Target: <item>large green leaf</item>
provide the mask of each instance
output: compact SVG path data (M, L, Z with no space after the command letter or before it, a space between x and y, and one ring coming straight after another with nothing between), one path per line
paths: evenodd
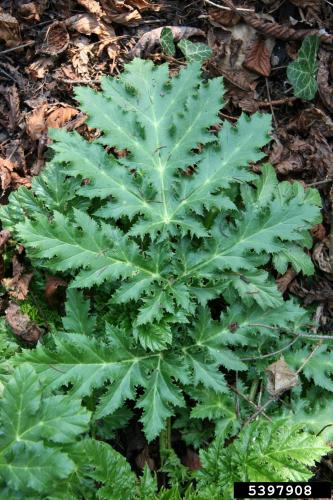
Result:
M0 450L0 479L10 488L21 493L35 491L48 493L53 484L69 476L74 471L75 465L61 445L74 443L78 435L87 430L90 417L89 413L81 407L80 400L67 396L58 395L44 396L38 377L32 367L26 364L22 364L17 368L5 387L3 397L0 403L0 421L1 427Z

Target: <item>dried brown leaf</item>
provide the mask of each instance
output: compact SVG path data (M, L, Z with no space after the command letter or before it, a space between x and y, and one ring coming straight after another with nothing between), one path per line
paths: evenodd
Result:
M89 13L94 14L92 15L102 16L104 12L99 2L95 0L77 0L77 4L78 3L82 6L87 9Z
M45 56L37 60L32 63L26 68L26 72L31 78L35 80L44 78L47 75L51 68L54 64L54 59L50 57Z
M274 165L277 172L282 175L291 174L289 173L295 174L303 171L304 169L304 164L305 164L303 156L300 154L294 153L296 154L291 154L288 158Z
M59 54L65 51L68 47L70 39L69 35L67 31L65 23L61 22L55 21L45 29L42 35L42 40L41 44L37 47L37 51L43 53L54 56Z
M213 26L220 27L231 27L235 25L240 21L241 17L235 12L226 10L216 9L209 9L208 13L208 17L210 22Z
M45 287L45 298L48 304L52 306L52 307L56 307L60 302L62 298L61 295L67 285L66 281L56 276L48 276Z
M21 186L31 187L31 177L26 175L26 176L23 177L18 174L19 173L13 172L11 175L11 183L13 188L16 189Z
M152 10L156 12L158 12L165 8L165 7L162 2L157 3L153 3L149 0L125 0L125 2L134 8L140 10L138 11Z
M290 267L283 275L276 280L277 287L278 289L281 293L285 293L288 288L289 285L297 275L297 273L294 269Z
M33 275L33 273L25 273L27 274L18 275L11 278L6 278L1 281L5 287L9 292L10 297L19 300L25 300L28 294L29 289L29 285Z
M320 270L326 273L332 273L332 271L329 254L329 247L328 240L326 239L322 241L315 244L312 253L312 259L313 261Z
M333 112L333 86L329 82L329 62L331 57L329 52L324 50L325 49L320 49L319 54L319 65L317 77L318 89L321 99L323 103L330 112Z
M199 455L194 451L189 448L186 449L186 454L183 458L182 460L183 464L191 470L197 470L201 469L201 464Z
M268 20L264 14L245 13L237 11L239 15L241 15L244 21L249 25L261 33L267 36L286 41L291 40L303 40L307 36L315 34L319 36L322 42L331 43L333 39L333 35L323 33L318 30L308 29L295 29L289 26L280 24L274 21Z
M8 324L12 330L14 334L22 340L28 343L33 344L37 343L42 334L41 330L36 323L30 320L29 316L21 312L20 308L15 302L10 302L9 306L6 310L6 320Z
M1 188L4 192L11 185L12 175L15 166L10 160L6 159L0 158L0 178Z
M160 36L163 28L156 28L146 33L142 36L134 47L131 52L131 57L140 57L149 53L154 49L154 47L160 43ZM189 27L167 26L172 32L174 40L178 41L184 38L189 38L193 36L204 36L205 34L201 29Z
M298 382L298 376L296 372L286 363L282 356L278 361L273 363L266 367L265 372L267 376L267 390L272 396L276 396L296 386Z
M64 126L68 122L76 116L79 112L78 110L72 107L58 107L52 111L47 117L46 122L46 127L55 128L60 128Z
M258 74L267 77L270 75L271 69L271 61L270 63L271 52L265 40L261 39L257 39L251 46L248 51L245 58L243 65L245 68Z
M11 235L10 231L4 229L0 231L0 251L3 251L4 247L11 236Z
M311 230L310 232L313 238L319 240L319 241L323 241L326 237L327 235L325 227L324 228L323 224L316 224Z
M111 5L109 0L99 0L105 13L105 18L108 22L112 22L123 25L128 26L137 26L142 18L140 12L127 3L123 1L119 2L112 2Z
M10 159L13 164L14 162L15 168L19 171L26 172L26 166L25 155L22 140L20 139L14 139L8 142L5 146L5 157Z
M112 26L99 19L95 16L87 13L88 14L80 14L73 16L66 20L66 24L68 28L76 31L82 34L86 35L90 35L93 33L97 35L102 39L107 38L111 38L115 37L115 32Z
M7 13L0 13L0 40L4 41L8 47L13 47L21 43L21 38L20 33L19 24L16 18Z
M8 114L9 122L9 127L13 130L15 130L19 123L21 118L20 104L20 100L18 91L16 85L12 85L12 86L8 88L9 116Z
M26 115L26 129L27 133L33 141L40 139L43 134L46 130L46 121L45 116L48 105L45 103L40 106L33 110L33 111Z
M21 18L22 18L26 21L40 21L43 13L47 5L47 0L36 0L38 1L34 1L26 3L20 3L18 7L18 11Z
M318 108L314 106L310 106L302 110L296 115L294 119L289 122L287 126L287 130L290 131L301 132L307 134L311 133L312 134L315 132L320 134L325 137L333 137L333 121L323 110Z
M148 466L150 470L156 470L156 465L154 459L150 456L149 449L148 445L145 445L141 452L138 454L135 460L136 464L139 468L143 470L146 464Z
M252 81L248 78L246 73L241 72L238 70L232 70L224 67L220 67L219 70L221 75L222 75L231 83L237 87L244 91L252 91L257 87L257 82Z

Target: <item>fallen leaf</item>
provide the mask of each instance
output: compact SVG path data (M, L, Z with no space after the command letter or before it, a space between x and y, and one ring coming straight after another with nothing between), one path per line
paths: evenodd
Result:
M11 185L12 173L15 167L15 166L10 160L6 159L0 158L0 178L1 188L4 192Z
M286 363L282 356L278 361L273 363L266 367L265 372L267 376L267 390L272 396L276 396L296 386L298 382L298 376L296 372Z
M4 41L8 47L13 47L21 43L21 38L20 33L19 24L16 18L7 13L0 13L0 40Z
M291 266L283 275L276 279L277 288L281 293L285 293L288 288L289 285L292 281L297 275L297 273Z
M45 118L46 111L49 106L45 103L40 106L33 110L33 111L26 115L26 132L34 142L35 141L41 138L46 129Z
M92 33L98 35L100 39L109 38L115 38L115 32L112 26L104 22L93 15L88 13L86 14L80 14L73 16L66 20L66 26L70 29L74 30L82 34L87 35L91 35Z
M319 94L323 103L330 112L333 112L333 88L329 81L329 62L331 58L331 53L320 48L319 55L319 66L318 70L317 77L318 88Z
M66 281L56 276L48 276L45 287L45 298L47 302L50 306L55 307L59 304L59 299L62 299L61 295L67 285ZM60 297L58 296L60 291Z
M139 10L139 11L152 10L156 12L158 12L166 7L161 3L152 3L151 1L147 0L128 0L124 2L127 3L131 6Z
M101 16L104 14L103 10L101 6L98 1L94 0L77 0L78 5L79 4L88 10L88 12L94 15Z
M6 269L5 262L5 261L2 254L0 256L0 281L4 279Z
M41 336L42 334L41 330L36 323L30 320L29 316L21 312L20 308L15 302L11 302L5 312L6 316L6 320L8 324L12 330L14 334L22 340L30 344L36 344Z
M241 19L241 18L236 12L232 11L225 10L219 9L208 9L208 18L210 22L213 26L220 27L231 27L237 24Z
M55 128L61 128L69 121L79 113L79 111L72 107L60 107L55 109L47 116L46 121L46 127Z
M152 458L151 457L149 453L149 449L148 445L145 445L141 452L138 454L135 460L137 466L142 470L144 469L145 465L149 465L148 466L151 471L156 470L156 465L154 459Z
M10 231L4 229L0 231L0 250L1 252L8 241L11 236L11 235Z
M329 243L327 239L322 241L315 244L312 253L312 260L321 271L331 274L332 273L332 269L330 261L329 250Z
M26 73L34 80L43 78L47 75L54 63L54 62L53 58L45 56L44 56L30 64L26 69Z
M8 112L6 113L7 117L7 122L6 127L14 131L17 127L21 118L19 93L15 84L11 86L0 86L0 90L5 98L8 108Z
M270 75L271 69L271 65L270 61L273 45L269 48L266 40L261 39L257 39L251 46L246 54L246 56L243 65L245 68L258 74L267 77Z
M17 275L12 278L3 278L2 282L11 297L18 300L25 300L28 294L29 289L29 285L33 275L33 273L26 273L21 275Z
M123 1L119 2L112 2L111 4L109 0L99 0L105 13L105 18L108 22L112 22L123 25L128 26L137 26L142 18L140 12L134 8L130 5Z
M37 47L37 52L39 52L54 56L59 54L65 51L68 47L70 38L64 22L55 21L44 30L42 34L42 41Z
M5 152L6 158L10 158L16 169L20 171L26 172L26 163L24 150L22 141L19 137L19 139L14 139L8 142L5 147Z
M311 230L310 232L312 237L320 241L324 240L325 239L327 235L325 227L324 228L323 224L316 224Z
M37 0L39 1L34 1L26 3L20 3L18 7L18 11L21 18L22 18L26 21L40 21L43 13L47 5L47 0Z
M11 182L13 189L16 189L21 186L31 187L31 177L26 175L26 176L23 177L18 174L19 173L13 172L12 171L11 178Z
M134 47L131 52L131 57L141 57L149 53L153 50L156 45L160 44L160 39L163 28L156 28L146 33L142 36ZM205 34L203 31L197 28L188 27L166 26L166 28L169 28L172 32L173 37L175 41L194 36L204 36Z
M303 171L304 169L304 160L302 156L302 155L295 153L296 154L291 154L288 158L274 165L276 170L279 174L284 175L291 173L295 174Z
M199 455L194 451L189 448L186 449L186 454L183 458L182 460L183 464L193 471L201 469L201 464Z

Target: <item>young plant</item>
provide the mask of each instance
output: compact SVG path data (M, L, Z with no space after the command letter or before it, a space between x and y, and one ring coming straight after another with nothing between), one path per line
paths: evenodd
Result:
M220 121L219 112L223 104L223 82L219 77L202 82L199 63L193 62L171 79L166 64L155 66L149 61L134 59L118 79L103 78L101 92L80 86L75 92L90 126L98 130L98 138L90 142L77 133L58 129L50 131L54 155L41 176L33 180L32 189L20 188L1 212L5 226L12 229L35 265L62 274L70 282L64 331L49 336L33 350L27 350L17 358L19 363L28 363L48 391L64 391L75 400L88 396L93 425L108 418L133 400L148 442L160 435L162 447L170 447L171 417L184 410L189 420L204 419L217 423L217 434L233 435L239 431L252 406L236 411L234 385L256 397L257 381L263 379L264 368L288 348L292 354L290 363L299 367L312 350L312 337L307 338L309 315L292 300L285 301L275 285L274 272L284 273L289 265L306 274L313 272L311 260L304 250L312 245L308 230L320 220L320 199L317 190L305 190L300 183L279 182L271 165L261 165L259 175L250 166L264 158L263 146L268 145L271 119L268 114L241 115L236 125ZM311 452L307 446L302 464L312 463L326 448L310 436ZM82 293L74 289L91 289L93 316ZM301 347L302 359L297 353L296 345ZM275 416L280 413L274 404Z

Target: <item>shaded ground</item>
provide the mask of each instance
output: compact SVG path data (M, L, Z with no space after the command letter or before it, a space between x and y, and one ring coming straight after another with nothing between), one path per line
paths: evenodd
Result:
M281 292L297 296L306 304L320 306L320 322L323 332L333 331L333 278L330 257L333 253L333 238L330 233L333 169L333 85L333 35L333 4L326 0L268 0L258 1L244 0L236 6L228 0L215 2L221 6L216 8L211 1L87 0L34 0L2 0L0 10L0 165L1 201L6 204L10 191L23 184L29 185L32 177L40 172L47 158L47 127L65 127L70 130L77 129L88 137L95 133L85 125L85 116L77 110L72 88L79 84L86 84L98 88L101 75L117 75L134 55L151 58L156 62L168 61L174 71L185 62L180 50L174 58L163 55L159 43L159 28L172 25L175 36L207 43L213 50L213 57L203 65L207 77L221 75L225 77L228 102L221 115L232 121L243 111L250 113L260 110L272 112L274 127L273 139L267 151L269 160L275 167L280 179L299 180L320 190L323 200L323 223L313 228L314 245L311 254L317 273L311 277L301 276L291 269L277 279ZM286 67L296 56L303 38L308 33L318 33L321 37L318 78L319 91L313 101L308 102L295 98L286 76ZM28 295L33 270L25 270L23 248L14 246L9 256L2 256L0 262L0 277L2 281L0 308L3 315L10 299L24 300ZM134 457L138 469L147 461L152 467L154 451L147 448L140 430L133 428L132 434L121 437L120 447L130 459ZM61 306L64 281L53 277L44 284L46 299L51 306ZM317 477L333 479L332 464L325 459ZM189 450L179 450L186 455L183 460L194 468L198 466L197 456ZM23 329L30 332L28 341L33 342L40 335L30 324ZM9 235L1 232L0 248L8 241ZM10 320L17 323L18 310L12 309Z

